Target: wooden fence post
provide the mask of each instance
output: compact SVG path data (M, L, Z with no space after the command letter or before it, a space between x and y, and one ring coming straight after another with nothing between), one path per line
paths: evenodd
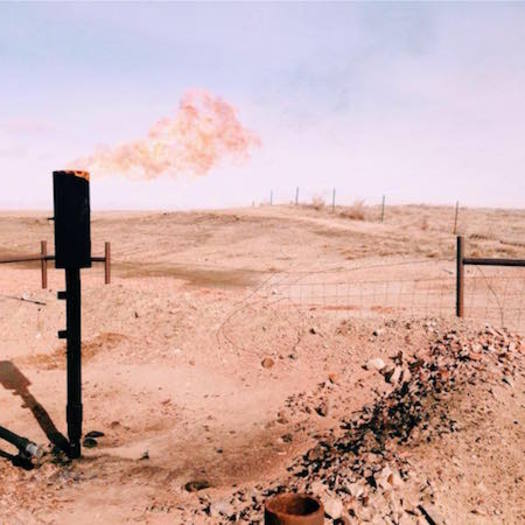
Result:
M456 271L456 317L463 317L464 313L464 275L463 252L463 236L457 236Z
M381 215L380 222L383 223L384 221L385 203L385 194L384 196L383 194L382 199Z
M46 289L48 284L47 273L47 241L43 240L41 243L41 279L42 289Z
M110 284L111 280L111 246L110 242L105 242L105 262L104 260L105 266L105 284Z

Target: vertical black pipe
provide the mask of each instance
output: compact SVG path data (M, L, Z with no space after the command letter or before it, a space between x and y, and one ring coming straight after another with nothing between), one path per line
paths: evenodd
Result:
M70 445L70 458L79 458L81 453L82 419L83 412L81 387L82 383L81 370L81 297L80 270L76 268L65 268L66 282L66 309L67 343L67 412L68 434Z
M89 194L89 173L80 171L55 171L53 175L54 179L55 240L55 267L65 269L66 292L59 292L58 297L66 300L66 321L67 327L65 332L59 332L59 337L67 338L67 405L66 414L68 426L69 454L71 458L79 458L81 453L82 422L81 331L81 298L80 269L91 267L90 209Z

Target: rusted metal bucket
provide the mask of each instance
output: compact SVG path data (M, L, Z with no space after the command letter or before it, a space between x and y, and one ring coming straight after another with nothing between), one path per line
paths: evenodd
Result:
M267 501L265 507L265 525L323 525L324 521L324 509L322 503L316 498L303 494L296 494L290 493L276 496Z

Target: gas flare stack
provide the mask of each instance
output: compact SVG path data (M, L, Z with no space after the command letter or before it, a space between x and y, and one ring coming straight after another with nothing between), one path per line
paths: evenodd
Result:
M89 182L89 173L82 171L55 171L53 173L54 201L55 267L65 270L65 291L58 291L57 298L66 301L66 330L58 331L58 337L67 340L67 407L66 412L69 443L68 456L73 459L79 458L81 453L82 421L83 417L82 398L81 349L81 292L80 269L92 267L91 248Z

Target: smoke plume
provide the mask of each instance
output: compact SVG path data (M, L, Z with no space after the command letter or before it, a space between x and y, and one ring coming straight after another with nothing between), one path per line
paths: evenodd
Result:
M69 168L87 170L95 174L122 174L136 178L153 179L165 173L174 176L181 174L205 175L224 159L229 159L237 162L247 160L252 149L260 145L260 141L257 135L243 127L239 121L235 108L223 100L203 90L192 90L185 93L181 100L178 111L173 117L162 118L151 127L145 138L111 147L101 146L90 156L78 159L70 164Z

